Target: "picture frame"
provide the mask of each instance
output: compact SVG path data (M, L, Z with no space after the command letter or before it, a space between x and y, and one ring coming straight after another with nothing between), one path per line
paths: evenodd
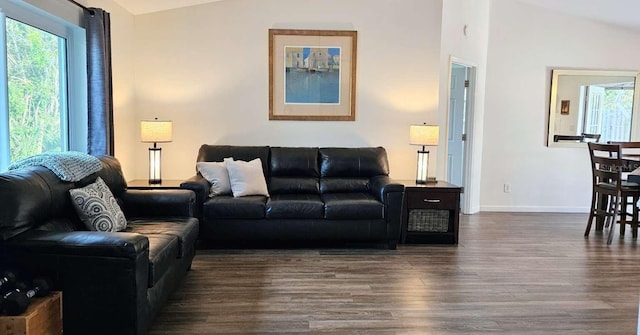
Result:
M570 100L561 100L561 104L560 113L562 115L569 115L570 111Z
M269 29L269 120L332 121L355 121L357 42L357 31L331 30L313 30Z

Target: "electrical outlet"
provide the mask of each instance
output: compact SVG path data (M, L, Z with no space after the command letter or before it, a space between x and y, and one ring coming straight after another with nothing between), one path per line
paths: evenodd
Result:
M510 183L506 183L503 185L503 189L504 193L511 193L511 185Z

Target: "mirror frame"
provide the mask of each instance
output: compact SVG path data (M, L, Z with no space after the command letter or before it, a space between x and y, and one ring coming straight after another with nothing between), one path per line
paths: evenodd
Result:
M635 78L632 110L631 133L631 141L638 141L640 138L640 130L635 127L640 119L639 111L640 103L640 86L640 71L608 70L587 70L565 69L552 69L549 108L547 134L547 147L586 147L586 142L554 142L555 116L558 111L557 96L559 76L623 76Z

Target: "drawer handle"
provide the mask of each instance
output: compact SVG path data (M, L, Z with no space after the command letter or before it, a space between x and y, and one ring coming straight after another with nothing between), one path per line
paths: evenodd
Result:
M423 199L424 202L431 203L440 203L441 200L437 199Z

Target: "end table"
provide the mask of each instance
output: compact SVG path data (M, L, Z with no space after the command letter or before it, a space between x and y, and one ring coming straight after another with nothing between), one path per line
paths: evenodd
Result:
M405 185L402 215L402 222L401 243L445 243L458 244L458 238L460 207L460 199L461 187L442 181L424 184L417 184L413 181L398 181Z
M127 182L127 188L132 189L180 189L180 185L184 180L169 180L163 179L161 183L157 184L150 184L148 179L136 179Z

